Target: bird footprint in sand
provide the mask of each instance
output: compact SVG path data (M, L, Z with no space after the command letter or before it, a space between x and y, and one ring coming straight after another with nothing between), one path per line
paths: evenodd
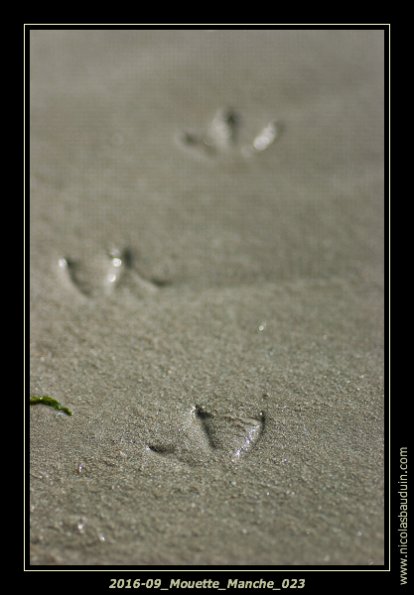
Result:
M180 443L156 443L148 445L149 450L161 456L168 457L173 457L184 462L192 463L205 459L205 454L214 459L237 461L247 455L256 446L264 431L265 425L265 414L261 411L257 416L247 417L230 414L219 414L207 411L204 407L196 405L189 413L186 420L185 427L180 435L181 439Z
M80 293L89 298L94 298L104 295L110 295L113 291L123 287L128 287L137 293L145 295L156 292L160 286L167 284L166 280L145 276L136 270L134 253L128 248L121 249L113 248L106 253L98 254L94 259L75 260L67 257L59 259L59 269L65 281L71 284Z
M236 151L240 152L243 156L248 157L262 152L269 148L278 138L282 131L282 125L276 121L271 121L264 126L255 136L246 143L242 142L243 123L240 114L231 108L225 108L218 111L204 131L196 132L185 130L178 137L179 142L182 147L189 150L194 154L201 155L205 157L214 157Z

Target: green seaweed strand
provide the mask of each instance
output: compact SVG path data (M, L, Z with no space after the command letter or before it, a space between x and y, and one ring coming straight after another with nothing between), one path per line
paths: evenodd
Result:
M30 396L30 405L34 405L41 404L55 409L56 410L64 412L66 415L70 416L72 415L72 411L66 407L61 405L58 401L48 396Z

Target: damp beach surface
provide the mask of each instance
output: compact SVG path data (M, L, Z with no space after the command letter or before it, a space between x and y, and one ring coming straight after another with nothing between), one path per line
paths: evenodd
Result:
M30 395L45 395L72 413L71 417L53 406L30 407L30 562L35 565L375 565L384 563L383 206L383 32L379 31L49 31L31 31L30 360Z

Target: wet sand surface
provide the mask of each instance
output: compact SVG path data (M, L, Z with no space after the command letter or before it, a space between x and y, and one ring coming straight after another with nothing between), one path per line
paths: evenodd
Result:
M206 565L379 564L384 563L383 458L383 290L383 33L379 31L31 31L30 395L50 395L74 411L71 417L43 406L30 408L30 477L31 563L56 565L151 564Z

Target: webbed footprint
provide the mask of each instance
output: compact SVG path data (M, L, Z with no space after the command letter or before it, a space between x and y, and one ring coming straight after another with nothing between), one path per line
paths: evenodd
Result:
M183 130L178 137L179 145L194 155L210 158L215 158L226 154L239 153L246 157L261 153L269 148L281 135L283 127L279 121L272 120L252 136L246 134L243 124L243 120L240 114L232 108L223 108L218 111L207 125L204 130L195 131Z
M62 276L65 282L75 288L79 293L88 298L96 298L110 295L115 291L125 287L140 295L146 295L156 292L158 288L168 284L168 281L161 278L153 278L145 276L138 271L136 254L129 248L111 248L106 251L88 258L76 259L69 257L60 258L58 264Z
M260 438L263 432L265 423L265 416L263 412L254 417L246 417L228 413L220 415L208 412L204 407L196 406L196 416L205 436L205 438L211 449L219 451L228 456L237 459L243 456L252 450Z
M158 455L165 457L174 457L190 464L206 461L229 460L237 460L243 457L253 450L263 433L265 426L265 416L263 412L251 417L240 416L228 413L219 414L208 411L203 406L195 405L183 421L183 425L178 434L181 438L174 444L154 444L148 445L149 450Z

